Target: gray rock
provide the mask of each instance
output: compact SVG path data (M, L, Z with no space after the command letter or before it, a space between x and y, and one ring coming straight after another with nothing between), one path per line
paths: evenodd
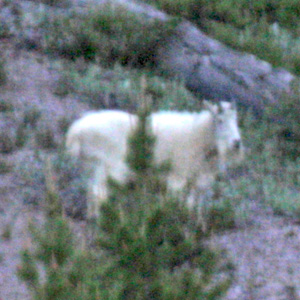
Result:
M181 77L185 80L187 88L193 92L201 99L207 99L218 100L223 99L229 101L235 101L242 107L251 109L257 116L261 116L265 105L269 103L277 103L283 91L289 92L291 82L295 77L286 70L274 68L267 62L257 59L254 55L238 52L227 47L221 43L210 38L204 34L189 22L184 22L178 26L177 35L171 39L167 44L160 49L158 57L160 67L165 71L177 76Z
M156 49L156 61L160 69L165 72L174 76L182 78L185 82L188 89L195 93L200 100L204 99L236 101L239 106L248 109L252 110L257 117L262 116L265 105L278 103L283 92L289 92L291 83L296 77L284 69L278 68L274 68L268 62L258 59L254 55L240 52L231 49L220 42L210 38L190 22L184 21L177 26L176 30L176 34ZM142 14L148 18L154 18L162 20L169 20L167 15L148 5L139 3L129 0L115 0L115 2L126 6L130 11Z
M200 100L204 99L236 101L240 107L252 110L257 117L261 116L265 106L270 103L275 104L280 101L282 93L290 91L290 83L295 77L285 69L274 68L268 63L257 58L253 55L239 52L231 49L223 44L209 37L190 22L184 21L176 27L176 33L162 44L158 45L154 54L159 70L177 77L181 77L185 82L188 89L195 93ZM73 13L87 14L93 6L98 7L110 1L106 0L72 0L73 9L53 7L29 1L16 1L26 16L24 24L25 28L21 34L15 29L16 17L9 11L9 7L3 7L0 11L0 22L7 22L12 35L18 35L18 39L22 40L27 49L39 49L43 34L33 20L34 14L41 16L43 12L49 14L69 14L71 19ZM148 5L130 0L113 0L118 5L122 5L130 11L142 15L145 20L158 19L164 21L171 19L168 15Z

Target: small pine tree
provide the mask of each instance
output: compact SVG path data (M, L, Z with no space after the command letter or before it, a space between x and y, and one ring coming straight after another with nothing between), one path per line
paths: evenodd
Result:
M144 105L138 114L139 118L138 126L128 141L130 150L127 157L127 162L132 174L129 183L120 184L109 178L110 195L108 200L102 204L94 246L84 250L75 248L74 240L67 221L62 215L62 208L49 170L47 178L48 200L50 204L46 206L46 222L40 229L32 229L35 251L24 250L22 254L22 264L18 271L19 277L26 282L31 291L34 299L59 300L63 299L82 300L106 299L111 300L146 300L155 299L159 300L194 299L208 300L219 299L230 286L232 275L231 264L226 261L222 263L217 252L209 249L203 242L203 233L184 202L167 193L164 176L170 167L169 162L158 167L154 162L153 148L155 144L155 139L148 127L150 110ZM36 264L43 267L46 276L42 281ZM221 271L224 276L217 277Z
M36 224L30 223L29 228L31 232L35 246L34 251L27 248L21 251L21 264L17 271L18 277L26 283L32 295L32 299L40 300L41 299L45 300L82 299L97 299L88 295L93 295L89 290L84 283L91 268L91 259L88 253L82 250L78 251L75 247L74 242L74 238L67 220L64 218L62 206L50 166L50 162L48 160L46 172L46 189L45 214L46 218L45 223L41 226L36 226ZM42 267L45 276L41 275L38 266ZM80 267L84 264L85 269Z
M197 223L192 220L190 212L185 203L167 193L166 188L166 183L163 179L165 174L171 167L169 162L160 166L155 165L153 151L155 143L155 139L148 126L150 110L145 104L138 113L139 120L137 128L128 141L130 150L127 156L127 162L132 173L131 184L120 185L110 179L111 196L107 202L102 205L97 245L104 253L106 263L103 267L102 288L106 287L105 299L218 299L229 288L231 281L231 275L229 269L225 280L220 280L217 284L212 280L219 271L220 263L218 254L204 246L203 241L204 236ZM142 97L143 103L146 103L147 99Z

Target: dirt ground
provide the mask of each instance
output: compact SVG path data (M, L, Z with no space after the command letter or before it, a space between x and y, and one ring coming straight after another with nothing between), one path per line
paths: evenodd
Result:
M230 300L300 300L300 227L291 218L275 216L269 211L261 207L253 200L250 206L251 225L219 235L214 236L211 240L211 244L216 247L222 247L228 250L228 254L232 259L236 267L236 274L235 281L225 299ZM43 219L41 212L23 204L22 191L16 180L16 175L13 171L4 175L0 175L0 300L26 300L31 298L25 286L16 278L16 270L20 262L19 253L24 246L30 245L30 238L27 229L28 220L34 219L41 223ZM82 104L72 105L73 98L66 98L63 102L52 93L56 75L50 63L42 58L40 54L12 48L8 45L2 45L2 51L5 47L6 60L10 81L4 89L0 89L0 98L9 99L21 109L29 103L47 107L54 117L65 113L76 115L87 108ZM9 155L2 155L2 158L17 164L22 163L22 150ZM2 234L8 227L11 231L11 237L7 239Z

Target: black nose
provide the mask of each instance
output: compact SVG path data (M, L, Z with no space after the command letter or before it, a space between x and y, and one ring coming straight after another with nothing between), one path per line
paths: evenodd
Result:
M233 147L235 150L239 150L241 147L241 141L239 140L235 140L233 146Z

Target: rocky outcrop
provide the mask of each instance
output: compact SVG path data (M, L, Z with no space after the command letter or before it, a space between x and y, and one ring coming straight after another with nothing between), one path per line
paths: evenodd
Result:
M251 109L257 117L261 116L265 106L270 103L275 104L281 100L282 92L290 92L290 85L295 77L289 72L281 68L274 68L268 62L258 59L254 55L240 52L233 50L221 43L209 37L190 22L184 21L176 27L176 34L173 36L157 49L156 56L156 61L160 69L174 76L182 78L185 82L187 88L197 95L200 100L205 99L218 100L223 99L229 101L236 101L240 107ZM127 0L116 0L114 1L127 7L131 11L141 14L141 13L150 18L155 18L166 21L169 17L165 14L147 5Z
M183 20L177 27L175 34L155 49L155 60L160 70L177 77L181 77L185 82L188 89L195 93L200 100L205 99L219 100L222 99L231 101L235 100L240 107L248 108L252 110L256 116L261 116L265 105L269 103L278 103L281 98L282 92L289 92L291 80L295 79L293 75L284 69L274 68L268 63L257 58L253 55L239 52L231 49L223 44L207 36L191 23ZM164 13L148 5L130 0L114 0L113 2L124 6L129 10L138 14L142 14L145 20L158 19L165 21L171 18ZM90 9L91 5L100 6L108 0L72 0L73 8L79 12L84 13ZM31 41L30 45L35 45L39 49L39 44L38 33L35 37L29 29L27 35L25 30L21 36L24 40ZM19 1L18 4L33 11L34 2L26 1ZM56 15L60 10L64 14L69 8L53 8L48 7L47 9L55 10ZM41 3L35 7L40 10Z
M178 32L177 36L173 37L166 46L162 47L158 59L163 69L171 72L175 75L183 77L186 83L187 88L197 94L200 99L204 98L217 100L222 99L229 101L235 100L240 106L252 109L257 116L260 116L266 103L276 103L279 99L283 91L289 91L290 83L295 77L286 70L273 68L269 63L258 59L253 55L235 51L227 47L221 43L207 36L188 22L184 22L178 26Z

